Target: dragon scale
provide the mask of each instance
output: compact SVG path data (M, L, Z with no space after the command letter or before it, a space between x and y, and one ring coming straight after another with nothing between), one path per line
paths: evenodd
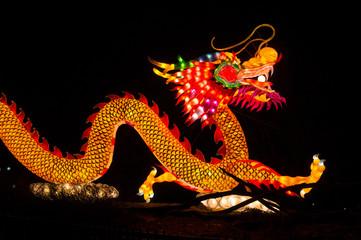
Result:
M39 142L36 130L28 131L30 122L21 119L22 112L17 114L13 103L9 106L4 95L0 104L0 136L6 146L15 157L27 168L33 173L47 181L57 183L69 183L78 184L96 180L104 174L111 164L114 147L114 139L118 127L126 123L132 126L140 135L163 166L181 180L199 191L225 191L236 186L237 182L223 173L220 168L224 168L231 172L243 172L243 178L257 180L274 179L273 175L265 171L258 171L257 169L245 170L250 168L249 163L245 162L241 165L231 163L241 159L248 159L248 152L243 132L233 113L227 107L214 116L215 123L219 126L227 153L219 164L206 163L190 153L190 149L186 148L162 120L155 111L144 102L134 99L129 94L124 98L117 97L102 107L93 120L90 130L85 155L77 155L78 158L66 157L61 157L56 154L57 149L52 152L45 146L46 140ZM221 178L223 184L219 184Z

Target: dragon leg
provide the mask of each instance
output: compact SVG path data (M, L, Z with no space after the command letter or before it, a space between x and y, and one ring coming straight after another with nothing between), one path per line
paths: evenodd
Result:
M150 173L147 178L141 186L140 186L138 195L141 196L143 195L144 199L148 203L149 203L151 198L153 198L154 194L153 189L153 184L156 183L167 182L171 182L176 180L176 177L172 174L168 172L166 172L161 175L157 177L154 176L158 173L157 172L156 168L153 168L153 169Z
M277 181L287 186L291 186L304 183L311 184L309 183L314 183L318 182L318 181L322 175L325 169L324 162L326 160L321 160L318 158L318 154L317 154L313 156L313 161L310 167L311 171L310 175L306 177L296 176L298 177L282 176L277 176ZM300 194L304 199L305 194L311 191L312 188L305 188L301 190Z

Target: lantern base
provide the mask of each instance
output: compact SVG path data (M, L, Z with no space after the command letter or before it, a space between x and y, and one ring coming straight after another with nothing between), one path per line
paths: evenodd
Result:
M30 185L30 190L35 196L45 200L62 200L88 202L92 202L98 200L103 200L107 199L116 198L119 196L119 192L115 187L106 185L107 184L95 183L75 184L63 183L59 184L51 183L45 182L47 183L34 183Z
M211 198L200 202L202 203L202 204L213 211L218 211L225 210L229 208L237 205L252 198L252 197L248 196L234 195L227 195L229 196L225 196L216 198ZM242 212L245 211L252 209L257 209L261 211L269 213L273 213L274 211L270 209L260 202L258 201L254 201L234 211ZM262 199L265 201L270 203L274 206L279 204L267 199Z

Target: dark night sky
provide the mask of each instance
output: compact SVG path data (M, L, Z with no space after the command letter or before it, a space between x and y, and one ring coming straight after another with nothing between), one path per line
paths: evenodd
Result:
M357 111L352 98L356 95L357 83L349 83L358 74L349 70L349 55L354 43L347 40L352 36L352 19L338 19L339 9L325 10L301 6L298 10L292 5L275 6L270 4L234 9L220 9L208 7L202 10L146 9L123 9L118 13L89 9L56 11L52 8L45 13L41 11L13 10L3 18L1 25L2 38L0 90L17 103L31 119L41 136L46 137L51 145L57 145L61 150L77 153L83 143L79 138L86 127L85 120L93 112L92 106L106 100L105 96L111 93L120 94L125 91L135 94L139 92L158 103L160 109L167 112L171 122L175 122L183 134L189 138L191 143L210 156L217 150L210 137L211 132L204 132L205 137L201 136L199 123L187 129L183 124L184 118L180 113L180 107L174 108L175 96L158 76L153 74L151 65L147 60L147 55L162 62L175 62L178 54L189 60L213 51L210 45L211 37L216 36L215 45L225 46L241 41L259 24L268 23L276 27L276 36L269 44L283 54L282 60L276 65L274 74L271 79L274 89L287 99L287 107L278 111L272 110L259 113L250 113L247 109L231 106L245 131L252 159L260 161L284 175L309 175L309 167L314 153L321 153L321 157L327 159L327 170L321 182L349 184L358 181L360 161L353 146L357 138L358 125L354 125ZM100 181L132 193L145 178L154 159L135 131L125 127L118 130L115 158L109 172ZM0 168L1 184L5 185L13 182L25 186L38 179L25 169L8 153L4 145L0 144L1 159ZM341 187L331 196L337 200L339 193L351 198L350 188ZM128 189L123 182L128 178L137 183ZM5 173L6 166L11 166L14 174Z

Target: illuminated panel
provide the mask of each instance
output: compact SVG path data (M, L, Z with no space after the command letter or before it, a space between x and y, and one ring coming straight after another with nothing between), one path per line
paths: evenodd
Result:
M229 195L227 196L216 198L211 198L200 202L203 204L203 205L213 210L213 211L217 211L224 210L237 205L245 201L250 199L251 197L247 196L233 195ZM247 205L236 210L240 212L245 211L249 209L257 209L266 212L273 212L273 211L269 209L264 205L258 201L253 201L255 202L250 203ZM265 200L275 204L277 204L269 200Z

